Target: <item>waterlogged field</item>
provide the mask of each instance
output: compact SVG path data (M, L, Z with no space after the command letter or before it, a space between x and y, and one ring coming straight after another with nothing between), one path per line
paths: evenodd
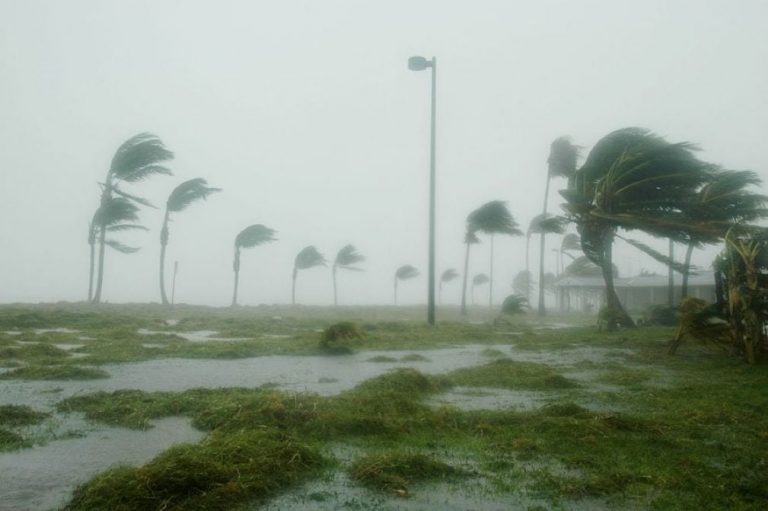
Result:
M229 310L185 307L52 305L0 307L0 509L143 510L291 510L382 509L386 510L633 509L766 509L768 501L768 367L749 367L721 353L686 344L674 358L665 353L673 330L655 327L615 333L599 332L583 317L528 317L498 322L485 311L475 310L468 320L449 310L435 329L425 326L421 309L264 307ZM331 351L319 344L323 329L338 321L354 321L365 335Z

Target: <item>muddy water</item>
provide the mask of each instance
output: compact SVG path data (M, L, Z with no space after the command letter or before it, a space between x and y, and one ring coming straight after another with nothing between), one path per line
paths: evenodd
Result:
M59 508L67 502L74 488L99 472L116 465L139 465L146 462L175 443L186 442L197 442L203 434L191 427L188 419L174 417L153 422L155 427L146 431L138 431L119 428L100 428L92 431L84 437L53 441L43 446L6 453L0 453L0 510L15 511L37 511Z

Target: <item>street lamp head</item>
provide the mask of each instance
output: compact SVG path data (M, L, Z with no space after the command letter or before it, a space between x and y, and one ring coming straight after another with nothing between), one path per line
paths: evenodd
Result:
M408 59L408 68L413 71L420 71L432 66L432 62L421 56L413 56Z

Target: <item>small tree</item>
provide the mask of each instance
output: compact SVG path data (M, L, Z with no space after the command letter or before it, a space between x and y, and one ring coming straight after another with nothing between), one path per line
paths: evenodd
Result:
M396 306L398 303L398 282L412 279L418 276L419 272L416 268L411 265L403 265L396 270L394 277L394 302Z
M339 250L333 264L332 271L334 301L334 305L338 305L337 288L337 270L340 269L352 271L363 271L363 270L354 266L354 265L365 261L365 257L359 253L353 245L349 244Z
M472 299L472 304L475 305L475 287L483 285L489 283L490 281L489 277L485 273L481 273L474 276L472 282L472 289L471 293Z
M296 305L296 285L298 273L299 270L304 270L319 266L326 266L326 258L319 252L315 246L310 245L302 249L297 255L295 259L292 277L292 304Z
M237 306L238 289L240 264L240 254L242 249L250 248L275 241L275 237L276 231L260 224L254 224L244 229L236 236L234 244L235 249L233 262L234 280L234 288L232 306Z
M442 305L442 289L444 283L448 283L456 279L459 275L457 271L453 268L449 268L442 273L440 278L439 287L439 301Z
M466 246L465 261L464 267L462 288L461 307L461 314L466 316L467 312L466 300L469 264L470 249L471 245L481 243L475 232L472 225L468 221L464 241Z

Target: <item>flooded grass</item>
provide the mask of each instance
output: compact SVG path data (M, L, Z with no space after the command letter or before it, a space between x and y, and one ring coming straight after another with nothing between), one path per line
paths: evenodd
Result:
M0 379L39 380L88 380L109 378L109 373L100 368L71 365L32 365L28 366L20 367L0 374Z
M48 413L38 412L28 406L20 405L0 405L0 426L7 426L11 427L26 426L40 423L50 415Z
M740 362L687 344L677 358L666 355L666 343L674 330L657 327L609 333L582 326L563 328L552 318L548 327L516 318L514 325L471 324L448 321L431 330L407 310L368 309L258 308L220 311L177 308L170 324L168 309L106 307L99 311L0 307L0 330L21 331L19 335L0 334L0 354L10 349L17 367L73 367L73 354L86 355L76 363L103 365L112 379L61 383L2 381L2 402L31 406L56 418L83 417L90 423L131 428L124 434L151 435L157 422L185 416L204 437L200 443L170 448L138 467L113 468L95 475L78 489L69 509L159 509L164 501L167 509L390 509L763 509L768 496L768 394L768 367L744 367ZM342 320L356 321L366 335L355 343L355 353L332 358L319 350L320 331ZM24 426L1 426L11 445L26 446ZM215 342L190 342L174 332L217 331ZM355 477L353 467L363 467L371 479ZM36 334L32 329L77 329ZM160 333L142 337L141 328ZM396 490L407 491L408 499L399 498Z

